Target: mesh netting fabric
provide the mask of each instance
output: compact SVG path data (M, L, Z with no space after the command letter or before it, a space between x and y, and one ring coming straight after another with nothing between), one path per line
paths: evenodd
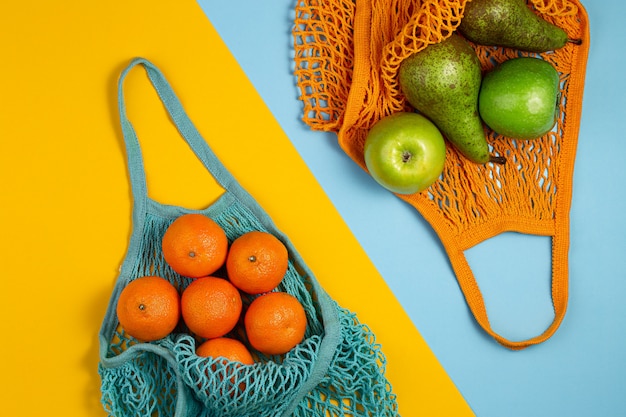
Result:
M138 58L131 63L120 79L120 105L134 198L133 231L125 259L116 282L100 333L100 356L99 371L101 378L102 403L108 415L117 417L174 416L238 417L251 416L398 416L396 398L385 376L385 357L371 330L350 311L341 307L324 291L290 241L256 202L228 173L195 130L161 73L148 61ZM247 340L241 325L226 335L241 340L251 352L255 360L253 366L195 355L196 346L204 340L194 337L181 320L174 332L160 340L148 343L140 342L127 334L119 324L115 310L120 293L127 284L138 277L155 274L168 280L181 292L193 281L176 273L163 259L161 244L164 231L179 215L197 211L207 215L223 228L230 243L245 233L256 230L272 233L284 243L289 253L288 271L275 291L284 291L296 297L305 309L307 324L304 340L284 355L267 356L255 350ZM226 191L206 209L193 211L180 207L160 204L147 197L138 140L125 117L121 88L126 72L139 63L145 67L152 82L177 126L196 154ZM256 296L241 293L245 310ZM224 266L214 276L227 278Z
M583 40L581 44L569 43L561 49L539 54L500 47L489 47L473 44L484 72L507 59L519 56L534 56L554 64L560 75L559 117L553 130L537 140L527 141L509 139L486 129L486 137L492 154L506 157L506 164L475 164L461 157L452 147L448 146L444 171L439 180L424 192L397 196L416 208L433 227L443 243L468 304L481 327L502 344L512 349L519 349L544 341L554 333L566 311L568 281L569 215L574 163L580 120L589 36L586 12L578 0L532 0L528 6L546 20L564 29L570 38ZM336 132L340 147L366 171L363 153L365 138L372 125L383 117L398 111L412 111L400 90L397 77L400 64L408 56L445 39L455 32L463 16L466 0L298 0L293 31L295 55L295 75L304 107L302 120L313 129ZM511 341L492 331L481 293L463 252L487 239L505 231L511 231L552 237L553 302L555 310L555 320L543 335L524 341Z
M328 305L338 317L340 340L326 373L317 387L307 392L299 392L315 370L325 330L322 320L322 308L316 299L310 277L291 258L286 276L276 290L290 293L301 301L307 314L307 328L304 341L284 356L266 356L256 351L248 344L256 359L255 365L248 366L223 362L218 359L198 357L194 351L200 340L195 339L181 326L171 335L155 343L170 359L169 363L160 351L144 350L145 346L127 334L117 324L108 344L106 356L112 358L120 355L133 345L141 349L141 354L117 367L108 368L101 365L103 404L111 416L173 416L177 401L178 377L192 392L200 416L276 416L287 410L298 395L302 396L292 415L299 416L325 415L378 416L396 415L395 397L384 375L385 358L372 332L349 311L340 307L334 302ZM138 257L128 281L144 275L158 275L166 278L182 291L191 281L175 273L164 260L161 253L161 237L173 218L148 213L144 226ZM213 218L226 231L230 242L247 231L256 230L268 231L247 209L234 202L229 208ZM245 333L235 330L229 335L245 342ZM254 297L243 294L246 307Z

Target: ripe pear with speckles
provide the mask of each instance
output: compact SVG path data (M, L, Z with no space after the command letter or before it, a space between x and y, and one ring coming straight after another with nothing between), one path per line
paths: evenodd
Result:
M490 46L495 45L533 52L544 52L559 49L566 45L569 39L567 33L559 27L547 21L536 14L528 7L526 0L473 0L466 4L463 16L459 26L459 32L469 40L478 44ZM570 41L574 43L579 43L578 39Z
M480 62L472 46L463 38L456 34L451 34L448 38L438 43L430 45L406 58L402 63L399 70L399 81L402 93L411 106L430 119L442 132L448 141L466 158L475 163L504 162L499 158L491 157L483 125L478 112L478 98L482 77Z

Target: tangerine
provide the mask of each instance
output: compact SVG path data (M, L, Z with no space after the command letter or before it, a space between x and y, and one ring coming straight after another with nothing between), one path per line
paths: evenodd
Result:
M253 348L266 355L276 355L286 353L302 341L305 334L307 322L305 311L302 305L297 298L285 292L271 292L262 295L252 301L244 317L244 325L248 339Z
M252 355L246 346L238 340L226 337L219 337L207 340L196 348L196 354L199 356L216 358L221 357L233 362L239 362L246 365L252 365L254 362Z
M144 276L129 282L120 293L116 307L116 311L119 323L126 333L139 340L147 342L163 338L172 332L178 323L180 316L180 299L177 289L166 279L156 276Z
M196 279L183 291L181 299L181 309L183 320L191 332L201 337L209 339L223 336L232 330L238 322L242 309L242 300L239 292L227 279L209 276Z
M226 267L229 280L239 289L249 294L258 294L270 291L277 287L282 280L288 268L288 251L285 245L276 237L270 233L259 231L252 231L244 234L233 241L226 259Z
M213 220L205 215L197 213L190 213L177 217L167 229L162 239L162 252L165 260L174 271L185 277L196 278L210 275L219 269L225 262L228 250L228 241L224 230Z
M225 384L220 384L218 390L222 396L228 394L231 398L238 393L244 392L246 388L246 378L245 373L239 373L239 365L254 365L254 360L250 352L244 344L238 340L226 337L219 337L217 338L209 339L196 348L196 354L203 357L222 358L235 363L235 367L227 370L227 374L233 375L229 380L231 385ZM208 379L212 378L212 374L217 371L217 367L215 363L205 370L205 374ZM219 374L220 381L224 381L223 374ZM200 388L203 388L201 384Z

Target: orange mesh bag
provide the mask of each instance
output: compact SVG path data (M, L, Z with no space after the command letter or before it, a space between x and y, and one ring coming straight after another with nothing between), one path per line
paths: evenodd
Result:
M552 63L560 73L561 85L560 115L555 129L537 140L527 141L509 139L485 130L492 154L506 157L506 164L475 164L461 157L451 146L447 147L444 171L438 181L421 193L397 196L415 207L434 229L442 241L468 305L479 325L498 342L510 349L517 350L545 341L555 332L564 318L568 299L569 214L571 201L573 171L580 122L584 81L589 44L588 20L583 6L576 0L533 0L528 4L536 14L564 29L571 39L580 39L582 44L569 43L561 49L540 54L523 52L509 48L474 45L484 71L488 71L498 63L517 56L536 56ZM364 170L363 148L366 135L372 125L384 116L400 111L412 111L400 91L397 76L400 64L406 57L446 38L456 30L463 16L466 0L298 0L293 32L295 53L295 74L304 107L303 119L312 129L337 132L340 147ZM526 340L512 341L496 333L491 327L481 292L465 256L466 250L494 236L507 231L551 237L552 246L552 298L555 319L542 334Z

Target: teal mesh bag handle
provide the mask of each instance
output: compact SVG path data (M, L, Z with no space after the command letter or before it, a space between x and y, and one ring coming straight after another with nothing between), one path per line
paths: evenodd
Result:
M159 69L147 60L142 58L135 58L121 74L118 87L120 121L126 144L130 168L131 183L136 190L134 196L141 196L146 194L146 182L140 147L136 133L130 121L127 116L123 88L125 78L134 67L140 65L144 67L151 82L177 129L200 160L217 181L224 189L248 200L250 198L246 191L241 188L239 184L212 151L195 127L185 111L170 85Z
M340 307L322 288L293 245L252 197L239 184L219 160L194 126L163 74L145 58L135 58L120 75L118 93L120 121L125 142L133 200L132 234L99 335L100 347L99 373L101 377L102 404L110 416L238 416L319 416L335 413L357 416L394 416L398 413L395 397L384 375L385 358L371 331L349 311ZM192 280L176 274L163 259L160 246L163 233L175 218L188 212L199 212L211 217L224 229L230 242L248 231L259 230L270 232L282 240L289 250L289 268L277 290L287 292L299 298L307 314L307 328L304 341L285 355L268 357L255 351L255 365L241 365L195 355L196 340L186 330L183 323L170 335L158 341L144 344L132 338L119 326L115 311L120 292L128 282L143 275L159 275L171 281L181 292ZM143 67L176 128L191 149L225 191L205 210L195 210L159 203L149 198L139 140L126 112L123 87L127 74L136 66ZM245 305L255 297L243 294Z

